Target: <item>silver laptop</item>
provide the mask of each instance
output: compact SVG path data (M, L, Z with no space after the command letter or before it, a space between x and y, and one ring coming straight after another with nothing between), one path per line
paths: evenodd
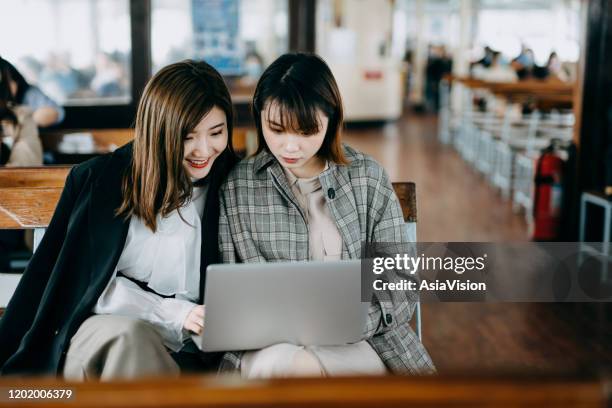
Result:
M260 349L277 343L286 342L298 345L341 345L360 341L367 321L369 302L361 302L361 286L360 261L334 261L330 262L298 262L239 264L217 264L209 266L206 275L204 332L202 336L194 336L194 341L203 351L222 351Z

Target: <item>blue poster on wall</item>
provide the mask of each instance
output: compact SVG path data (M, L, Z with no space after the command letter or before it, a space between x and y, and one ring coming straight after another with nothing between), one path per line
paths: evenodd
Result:
M242 73L242 52L239 39L239 0L191 0L192 8L192 18L194 45L194 58L204 60L216 68L224 75L238 75Z

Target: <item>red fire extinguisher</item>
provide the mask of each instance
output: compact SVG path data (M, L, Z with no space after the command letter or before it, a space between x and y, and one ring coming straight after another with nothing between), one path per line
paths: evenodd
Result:
M554 146L551 145L542 151L541 156L537 159L534 189L533 213L534 225L532 237L533 241L552 241L558 239L561 220L562 186L563 168L564 160L556 154Z

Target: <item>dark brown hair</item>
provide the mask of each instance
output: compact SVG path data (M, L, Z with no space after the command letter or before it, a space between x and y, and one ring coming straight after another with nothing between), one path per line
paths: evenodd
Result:
M13 103L17 105L22 104L26 91L31 87L25 79L15 67L10 62L0 57L0 99L4 100L4 101ZM9 85L12 80L17 86L16 94L13 94Z
M224 111L227 120L228 136L228 145L225 150L214 162L209 177L222 177L215 169L226 168L223 162L234 157L232 142L233 109L229 92L221 76L213 67L206 63L187 60L167 66L159 71L148 83L139 102L135 125L135 138L133 144L133 154L131 166L123 181L123 201L116 214L128 217L137 215L152 231L156 231L156 215L165 216L184 205L192 193L193 184L183 167L184 151L184 139L215 106Z
M13 109L18 103L18 101L11 91L10 82L12 81L18 84L18 92L21 87L20 84L21 81L26 82L23 78L13 66L7 61L0 57L0 121L7 121L15 125L17 124L17 118L13 110ZM0 134L2 130L0 127Z
M257 85L253 101L252 110L258 133L258 146L256 154L267 148L263 134L261 114L271 102L278 105L280 112L280 124L283 129L289 129L297 133L308 135L317 133L321 125L317 118L317 110L321 110L329 119L328 126L323 143L317 154L321 158L332 161L338 164L346 164L348 160L344 157L341 141L341 134L343 123L343 113L341 97L335 80L327 64L318 55L302 53L289 53L281 56L270 65L262 75Z

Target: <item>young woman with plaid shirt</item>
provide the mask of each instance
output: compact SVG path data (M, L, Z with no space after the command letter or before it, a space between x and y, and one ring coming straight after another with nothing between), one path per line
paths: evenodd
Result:
M323 60L317 56L306 54L286 54L277 59L263 74L256 88L253 105L259 145L256 154L236 166L221 189L219 236L220 248L224 262L260 262L359 259L362 255L362 244L381 242L403 243L407 241L400 205L385 170L370 157L342 144L340 140L343 118L341 97L333 75ZM373 298L362 342L350 345L331 347L301 347L284 343L254 351L225 353L221 366L221 371L239 371L243 377L250 378L314 375L320 376L397 373L433 373L435 369L427 352L409 325L416 302L404 292L393 292L385 300Z

